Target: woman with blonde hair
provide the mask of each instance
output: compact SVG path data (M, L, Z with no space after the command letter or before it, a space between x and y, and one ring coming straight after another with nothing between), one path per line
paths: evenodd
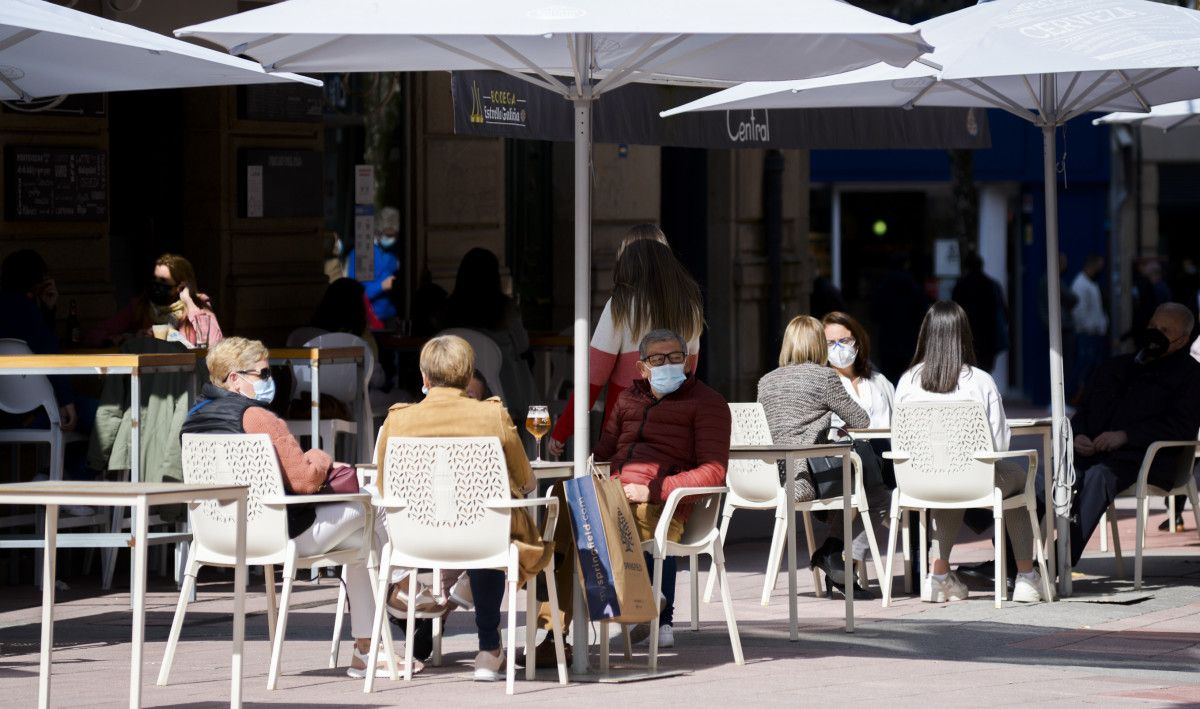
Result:
M179 341L189 347L203 347L215 345L223 338L222 332L208 297L199 291L193 267L187 259L177 254L165 253L155 260L152 281L143 294L133 299L126 307L85 335L84 344L88 346L100 346L116 344L135 336L154 336L163 339Z
M757 400L763 406L774 443L801 446L814 444L829 431L832 415L836 414L848 427L861 428L869 425L870 417L845 391L835 370L827 366L827 348L824 328L821 322L807 314L792 318L785 331L777 368L759 379ZM844 542L839 536L842 528L839 516L822 546L813 552L811 563L825 572L828 587L844 592L845 571L842 553ZM806 460L797 464L796 502L817 499L817 490ZM856 597L868 597L867 591L854 586Z
M639 342L644 335L654 329L669 329L682 335L687 341L690 371L694 371L699 351L699 338L704 327L703 302L700 287L671 251L661 230L653 224L641 224L631 228L620 244L613 276L613 289L594 330L589 351L589 409L607 386L604 420L608 418L621 393L642 376L637 370ZM549 450L552 455L560 455L573 431L573 393L550 436Z
M321 492L347 492L346 486L357 488L352 468L334 462L329 455L318 449L303 450L282 419L268 408L274 397L275 387L269 364L269 350L259 341L232 336L210 349L206 358L210 381L203 386L200 400L188 413L181 432L201 434L269 434L287 492L294 495L309 495ZM310 505L291 505L288 509L288 531L300 556L313 556L337 548L359 533L365 524L371 524L378 539L383 533L377 519L367 519L358 503L333 502ZM353 678L363 678L366 672L373 616L374 596L365 563L346 565L346 583L351 615L351 628L355 643L352 662L346 673ZM383 663L376 670L376 677L389 676ZM424 667L414 660L414 673ZM403 652L396 660L403 667Z

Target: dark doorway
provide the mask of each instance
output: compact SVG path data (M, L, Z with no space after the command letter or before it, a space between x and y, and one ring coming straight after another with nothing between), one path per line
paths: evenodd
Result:
M545 141L506 140L506 250L510 272L513 279L513 294L520 304L524 325L531 331L546 331L552 328L554 286L553 223L553 143ZM574 275L569 273L565 275L569 281Z
M117 302L123 305L149 281L154 259L163 252L182 252L184 233L184 201L187 166L184 159L184 92L176 90L113 93L109 95L110 154L121 158L111 162L111 269ZM198 273L201 284L206 279Z
M707 182L707 153L705 149L664 147L661 150L661 225L676 255L701 286L707 311L708 286ZM702 349L697 375L703 380L706 376L707 364L706 339L701 340Z

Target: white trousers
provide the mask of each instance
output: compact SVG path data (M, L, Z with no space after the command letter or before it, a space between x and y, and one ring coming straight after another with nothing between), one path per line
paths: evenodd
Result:
M311 556L330 551L353 548L359 544L361 537L360 532L364 522L364 511L359 503L345 502L320 504L316 506L316 518L312 525L294 539L299 556ZM350 610L352 635L357 639L365 639L371 636L374 607L374 597L365 562L346 565L346 583ZM374 519L375 549L380 550L386 538L383 510L376 510ZM373 492L369 489L363 488L362 492Z

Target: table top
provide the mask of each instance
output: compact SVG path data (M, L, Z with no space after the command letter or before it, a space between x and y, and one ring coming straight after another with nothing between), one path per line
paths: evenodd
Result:
M39 481L0 485L0 496L40 496L49 494L79 496L93 496L98 498L112 496L139 496L172 495L183 493L202 493L227 492L248 489L243 485L197 484L175 483L86 482L62 481Z
M299 348L269 348L269 359L273 362L286 359L299 359L322 362L337 360L351 359L357 361L364 359L364 351L362 347L335 347L313 348L303 347Z
M849 443L829 443L827 444L793 445L789 444L739 445L730 447L731 455L739 453L777 453L784 454L789 453L812 452L817 454L826 453L834 454L850 450L851 446Z
M196 356L191 352L165 354L123 354L119 353L107 354L43 354L21 355L0 355L0 371L40 368L85 369L130 368L148 369L158 367L194 366Z

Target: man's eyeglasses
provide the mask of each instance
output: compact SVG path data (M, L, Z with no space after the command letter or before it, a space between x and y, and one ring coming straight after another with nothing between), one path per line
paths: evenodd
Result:
M846 347L852 347L857 343L854 337L845 337L837 340L827 340L827 348L832 348L838 345Z
M264 368L260 370L237 370L237 373L243 375L255 376L264 381L272 378L272 373L270 368Z
M685 362L687 355L685 352L672 352L665 354L654 354L646 356L642 361L648 364L652 367L660 366L668 362L672 364L681 364Z

